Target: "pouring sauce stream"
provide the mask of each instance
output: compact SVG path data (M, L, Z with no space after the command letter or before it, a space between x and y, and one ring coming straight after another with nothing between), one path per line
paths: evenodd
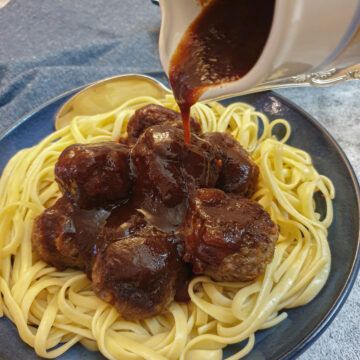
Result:
M181 112L184 126L184 140L186 144L190 144L190 130L189 126L190 108L199 98L206 88L237 80L246 75L255 64L261 55L270 31L274 12L275 0L214 0L206 6L185 32L170 62L169 75L170 83Z

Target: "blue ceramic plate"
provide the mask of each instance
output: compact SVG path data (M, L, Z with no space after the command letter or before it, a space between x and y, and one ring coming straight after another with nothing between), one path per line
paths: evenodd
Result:
M334 203L334 221L329 231L329 240L332 256L332 266L329 280L318 296L308 305L288 311L288 318L274 328L257 332L255 349L245 358L249 360L269 359L274 360L295 358L317 339L334 318L344 303L352 287L359 269L359 206L360 200L358 184L352 168L342 150L324 128L302 110L287 100L272 92L264 92L224 101L225 104L240 100L249 103L268 115L270 120L280 117L286 118L292 126L292 135L289 143L310 153L315 166L319 172L331 178L337 191ZM62 95L41 106L19 121L11 128L0 136L0 173L12 155L22 148L32 146L54 130L53 119L57 111L65 101L82 88L78 88ZM8 360L29 359L39 359L33 350L21 341L14 326L3 317L0 321L0 359ZM84 359L90 360L103 359L102 354L89 352L78 344L59 359L63 360ZM240 345L234 345L226 348L224 354L225 358L240 349ZM151 73L150 75L162 82L166 81L163 73Z

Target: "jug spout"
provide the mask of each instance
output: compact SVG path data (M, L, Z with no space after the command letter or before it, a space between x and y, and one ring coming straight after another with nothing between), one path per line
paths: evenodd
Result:
M256 61L247 73L235 81L227 81L215 86L207 86L200 96L199 101L221 99L241 94L278 88L302 86L324 86L352 79L360 79L360 0L318 0L314 2L303 0L290 1L286 0L275 0L274 10L271 24L265 45ZM189 27L211 1L187 0L160 0L162 15L159 43L160 58L164 71L169 75L171 61L182 38ZM250 35L242 30L239 34L239 41ZM234 29L238 26L235 16ZM255 2L248 2L249 7Z

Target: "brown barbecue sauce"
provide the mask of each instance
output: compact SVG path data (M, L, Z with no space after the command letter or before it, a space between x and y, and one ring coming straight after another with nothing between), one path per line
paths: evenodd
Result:
M191 106L197 101L204 90L209 87L237 80L244 76L256 63L264 47L269 34L272 22L275 4L275 0L213 0L200 14L189 27L183 36L170 62L169 74L170 82L176 100L181 111L183 122L185 143L190 144L189 114Z

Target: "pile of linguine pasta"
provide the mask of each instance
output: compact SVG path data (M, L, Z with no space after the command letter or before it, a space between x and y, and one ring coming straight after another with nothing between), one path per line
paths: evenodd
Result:
M61 272L36 257L32 252L31 237L33 220L61 196L54 178L54 166L61 152L72 143L93 143L118 139L126 134L127 123L136 109L152 102L178 110L173 97L169 96L160 100L149 97L134 98L109 113L74 118L70 125L51 134L34 147L19 151L8 163L1 176L0 189L0 316L5 315L15 324L22 340L35 349L39 357L54 358L61 355L78 342L90 350L99 350L108 359L134 360L139 359L163 360L168 359L194 360L223 359L222 349L228 345L246 340L244 348L227 359L239 359L251 351L254 345L256 331L274 326L286 318L287 314L282 310L306 304L317 295L325 283L329 274L331 258L327 238L327 230L333 219L332 203L334 188L331 180L315 171L309 154L286 144L291 132L289 123L282 119L269 122L267 116L246 103L234 103L226 107L218 103L194 104L191 115L201 123L203 132L212 131L230 132L252 156L261 171L254 199L262 205L280 229L273 262L268 265L264 274L253 281L245 283L221 283L204 276L195 277L189 284L190 303L184 304L173 302L163 314L141 321L124 321L112 306L103 302L93 293L90 281L83 272L70 269ZM315 192L321 192L326 209L322 215L316 212ZM273 134L275 126L283 126L285 134L283 138L277 140Z

